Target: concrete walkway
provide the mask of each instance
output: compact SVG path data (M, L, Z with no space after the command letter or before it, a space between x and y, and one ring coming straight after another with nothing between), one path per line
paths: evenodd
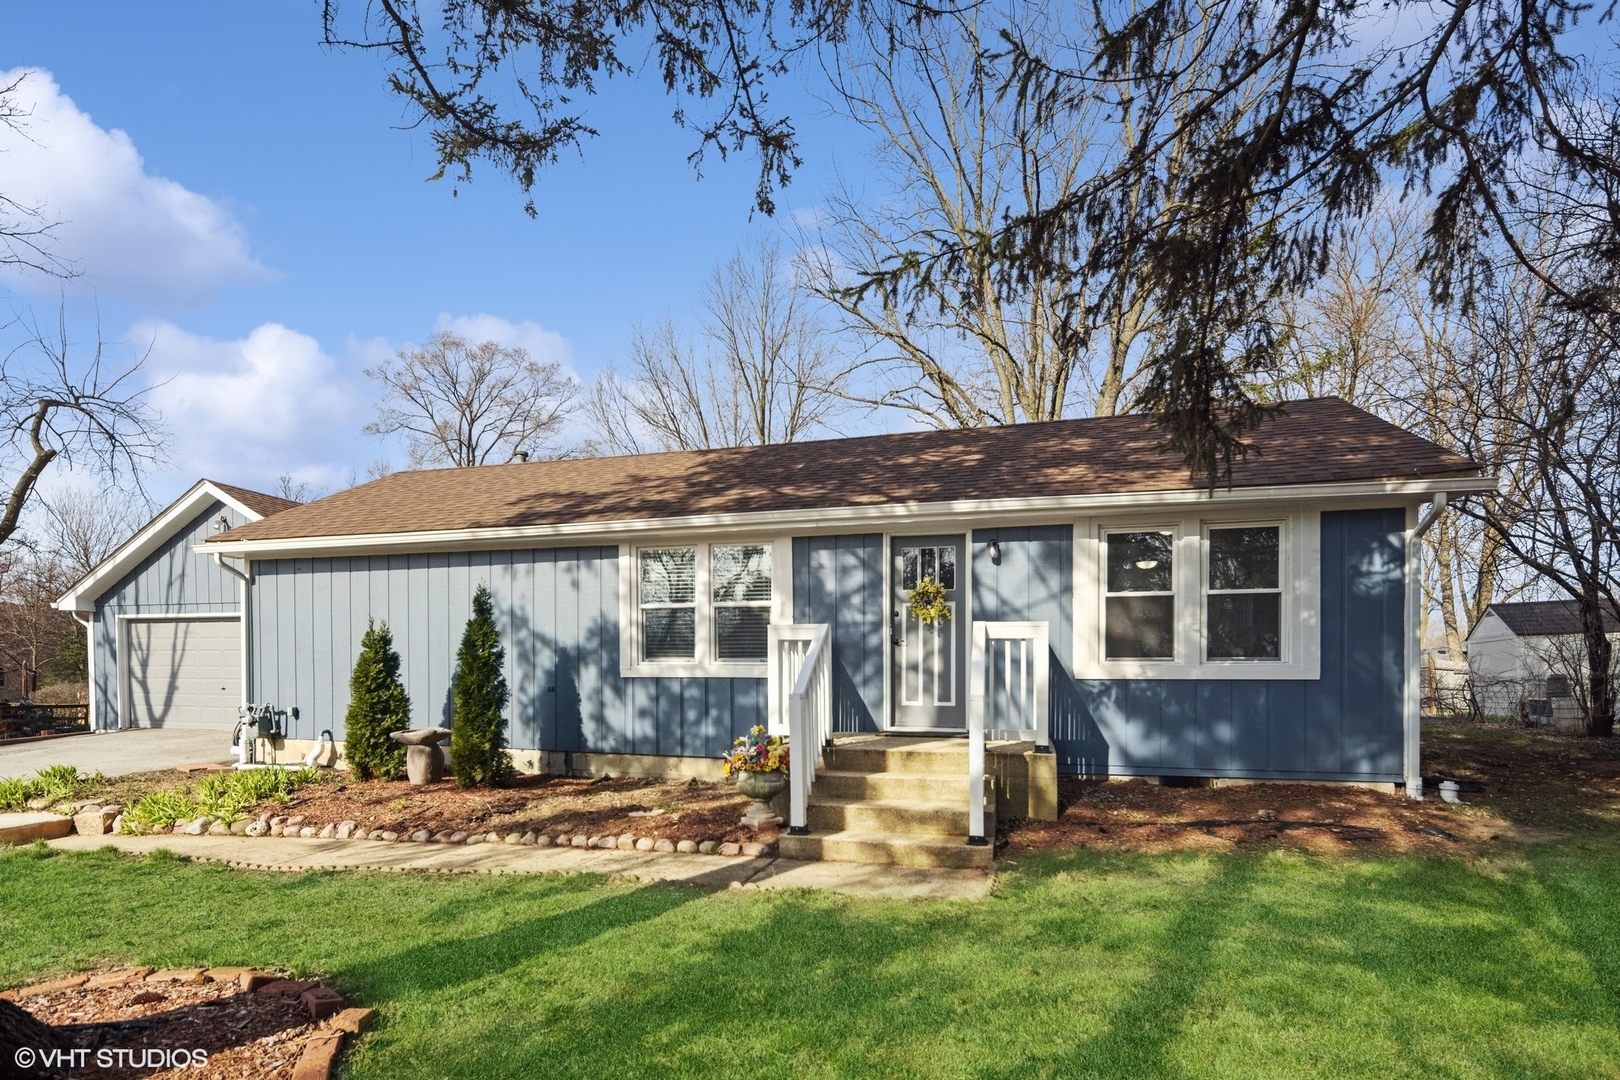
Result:
M511 874L586 873L650 882L673 882L707 887L770 890L812 888L856 896L925 899L982 899L989 893L991 876L978 870L932 869L781 859L524 847L499 844L455 845L376 841L157 835L153 836L73 836L49 842L55 849L84 851L111 846L130 854L143 855L164 847L191 861L220 863L243 869L282 871L335 870Z
M23 777L54 764L72 764L87 774L99 771L108 777L175 768L181 764L233 761L229 732L193 729L130 729L53 738L0 747L0 777Z

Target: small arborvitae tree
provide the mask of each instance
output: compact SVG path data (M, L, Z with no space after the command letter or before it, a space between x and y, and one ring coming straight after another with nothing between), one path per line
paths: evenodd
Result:
M361 779L394 778L404 765L405 748L389 736L391 732L405 730L411 726L410 700L399 678L400 661L387 623L369 622L351 678L351 699L346 716L346 758L353 773Z
M452 687L453 716L451 741L454 773L461 786L504 785L511 781L515 772L510 758L505 752L504 713L509 700L509 689L503 673L505 655L494 619L492 598L487 586L480 585L473 598L473 615L468 622L457 654L457 668Z

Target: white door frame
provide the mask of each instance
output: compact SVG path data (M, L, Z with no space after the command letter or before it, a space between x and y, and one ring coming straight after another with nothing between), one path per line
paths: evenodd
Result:
M227 612L161 613L151 614L145 613L117 614L115 624L115 656L118 729L134 728L130 703L132 696L129 665L129 624L135 622L215 620L243 620L240 611Z

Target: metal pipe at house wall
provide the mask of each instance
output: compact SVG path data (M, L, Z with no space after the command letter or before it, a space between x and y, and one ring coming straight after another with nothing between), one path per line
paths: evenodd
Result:
M1405 552L1406 624L1404 659L1404 772L1406 795L1420 801L1424 798L1421 765L1421 624L1422 585L1421 538L1447 508L1448 494L1442 491L1435 494L1429 511L1406 532ZM1416 508L1409 512L1409 522Z
M238 579L239 586L240 632L240 706L246 706L251 700L250 675L251 607L251 560L243 559L245 568L241 570L226 563L221 552L212 552L216 566Z

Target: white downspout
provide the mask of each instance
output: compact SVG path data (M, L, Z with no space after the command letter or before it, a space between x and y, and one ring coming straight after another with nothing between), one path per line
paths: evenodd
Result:
M90 612L88 618L77 610L72 610L71 615L86 631L87 661L87 712L90 731L99 731L98 725L95 666L96 648L94 611Z
M1417 638L1420 632L1422 596L1421 538L1447 508L1448 494L1443 491L1435 493L1430 510L1406 533L1406 605L1404 695L1404 774L1406 795L1420 802L1423 798L1421 767L1421 641Z
M222 553L213 552L212 557L220 568L238 579L240 598L240 706L246 706L251 700L250 694L251 584L251 561L244 559L245 571L225 563Z

